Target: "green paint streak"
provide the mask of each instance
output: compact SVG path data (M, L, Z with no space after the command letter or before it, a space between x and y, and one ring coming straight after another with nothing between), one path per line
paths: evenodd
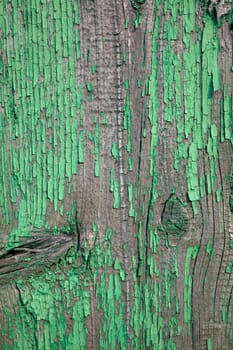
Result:
M113 192L114 197L113 208L117 209L120 208L120 192L119 188L120 184L119 180L116 180L114 177L114 169L110 169L110 192Z
M212 244L211 239L209 239L206 246L206 251L211 257L211 259L214 255L214 248Z
M130 105L130 98L129 87L129 83L127 79L124 83L126 91L127 91L126 100L125 104L124 105L124 129L126 129L128 134L127 139L127 149L128 153L131 153L132 149L132 137L131 133L132 121L132 117Z
M212 350L213 348L213 343L211 338L209 338L207 342L207 350Z
M198 249L200 249L196 246L192 246L187 249L187 251L185 261L184 282L184 321L188 326L188 334L190 335L192 320L192 306L193 280L192 273L190 273L190 267L191 259L196 259L198 253Z
M117 160L119 159L119 152L118 148L117 143L113 142L112 145L112 155L116 161Z
M95 166L94 170L95 176L100 176L100 135L99 124L96 123L95 129L94 144L95 162Z
M87 82L86 84L86 88L88 92L88 101L91 102L92 102L92 91L93 93L92 83L91 82Z
M218 39L217 28L212 19L208 15L204 20L204 28L202 38L202 48L201 46L202 54L202 109L203 113L202 122L202 126L203 134L205 134L211 126L211 121L210 110L212 102L212 97L214 92L220 88L220 72L218 66L218 62L219 44Z
M226 140L230 140L232 144L233 143L232 134L232 129L231 131L232 125L232 95L228 95L227 92L227 88L225 84L224 86L223 99L223 101L221 101L221 142L225 141Z
M231 261L226 267L225 271L227 274L231 274L233 266L233 261Z
M134 160L132 158L128 158L128 163L129 171L133 171L134 165Z
M197 144L193 142L190 146L189 149L189 155L188 162L186 166L186 174L188 185L188 194L189 198L191 201L195 201L200 199L200 190L199 186L198 167L197 163L198 157L198 153Z
M128 184L128 194L130 206L129 210L129 214L127 215L132 216L134 216L135 211L134 213L133 197L133 186L132 184Z

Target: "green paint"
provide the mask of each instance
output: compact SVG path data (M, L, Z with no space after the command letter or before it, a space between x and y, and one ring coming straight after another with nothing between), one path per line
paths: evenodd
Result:
M128 165L129 171L133 171L134 166L134 162L132 158L128 158Z
M135 29L139 27L142 22L142 14L140 12L136 12L136 15L134 20L133 21L133 25Z
M217 189L216 192L216 201L219 202L221 201L223 197L222 194L222 190L221 189Z
M209 239L206 246L206 251L211 257L211 259L214 255L214 248L210 239Z
M122 63L125 64L126 64L127 56L127 52L125 49L123 52Z
M197 163L198 155L198 151L196 143L192 142L189 148L189 155L188 162L186 166L186 175L188 183L188 194L189 198L191 201L195 201L200 199L200 190L199 185L198 168Z
M141 88L142 86L142 82L140 78L139 80L138 78L137 83L138 88Z
M134 216L134 212L133 197L133 186L132 184L128 184L128 194L130 206L129 213L128 215L130 216Z
M113 208L117 209L120 208L120 188L119 190L120 183L118 179L117 181L114 177L114 169L110 169L110 192L113 192L114 199L113 204Z
M95 162L95 166L94 170L95 176L100 176L100 128L98 123L96 123L95 129L94 144Z
M187 249L185 261L184 282L184 321L187 325L188 327L188 331L189 335L191 331L192 317L192 303L193 283L192 272L190 272L190 267L191 259L196 259L198 252L199 248L196 246L192 246Z
M8 152L5 148L6 142L1 138L1 167L0 190L2 194L0 202L2 217L7 225L13 220L9 213L10 203L19 203L19 213L15 214L20 218L18 230L20 236L21 229L34 226L38 228L44 226L49 198L56 211L62 206L66 191L72 182L72 175L77 173L77 163L83 161L82 152L82 140L76 137L81 131L78 126L82 124L82 94L81 85L77 85L76 80L75 65L76 59L81 57L80 48L79 15L78 2L66 4L56 3L56 13L53 9L53 4L39 3L35 1L30 6L30 12L26 3L20 8L21 20L18 16L18 4L12 4L13 15L6 20L1 22L1 30L5 38L9 37L11 27L14 33L14 44L11 48L6 42L6 47L1 46L7 53L7 58L5 62L1 61L0 73L2 86L1 93L1 99L4 103L4 112L8 120L7 125L4 116L0 114L0 125L1 135L9 135L9 162L4 158ZM68 23L75 23L75 31ZM48 26L48 17L53 18ZM11 174L7 173L10 165ZM70 56L69 60L62 60ZM9 188L8 195L5 188ZM5 7L4 1L1 6Z
M231 274L233 266L233 261L231 261L226 267L225 271L227 274Z
M125 80L124 85L127 92L126 97L126 102L124 105L124 129L127 129L128 136L127 139L128 139L127 144L127 149L128 153L131 153L132 149L132 137L131 133L132 123L132 117L130 105L130 101L129 86L129 81L127 80Z
M184 307L176 292L176 286L183 278L178 267L178 247L171 247L167 244L171 236L182 238L189 228L184 204L174 195L170 201L169 211L163 211L161 232L156 225L161 174L156 167L158 147L163 141L158 131L158 124L162 121L167 128L173 127L176 132L172 137L177 141L173 162L177 177L185 167L187 191L195 216L205 194L214 194L218 203L223 197L222 189L216 186L220 144L227 140L231 142L232 96L225 85L220 105L220 127L213 121L211 113L215 93L222 87L218 65L220 48L216 21L206 13L200 29L195 22L196 1L156 1L154 8L155 19L152 38L151 75L135 77L137 85L132 84L132 77L124 81L125 95L123 110L123 124L127 140L123 147L127 152L128 178L127 182L128 200L127 212L134 224L134 236L137 253L129 258L129 271L125 271L121 255L112 243L118 233L112 228L101 228L102 241L98 241L100 228L91 222L95 240L93 247L84 239L79 251L69 251L66 257L61 257L59 264L45 269L38 275L31 275L27 281L20 279L16 283L20 292L19 309L15 315L7 306L4 310L5 321L2 334L9 334L14 343L13 349L85 349L87 345L87 321L94 307L98 313L99 349L177 349L176 340L186 326L191 336L192 315L193 265L198 253L198 246L192 246L187 249L184 264ZM85 112L83 108L83 88L88 96L88 102L92 102L94 81L77 84L77 67L83 58L93 79L97 79L98 68L95 59L95 50L91 47L81 52L80 27L79 3L53 0L49 2L35 0L24 4L13 2L10 16L6 13L7 1L0 2L0 29L2 36L0 46L6 57L0 59L0 91L1 101L0 124L0 204L2 225L7 225L17 219L18 224L9 233L5 248L10 249L18 245L21 236L30 236L35 227L42 229L46 225L51 234L73 233L75 224L74 219L78 206L68 199L73 183L88 154L84 158L85 139L93 143L94 175L100 177L102 130L108 127L106 113L100 109L91 129L84 130ZM142 89L140 93L143 103L142 146L149 144L148 155L150 168L145 187L140 176L140 168L135 180L130 179L138 166L134 146L133 130L139 126L131 104L134 85ZM118 170L120 151L113 137L107 149L114 166L110 171L109 191L113 194L113 209L121 208L120 184ZM142 0L133 0L136 10L133 22L126 15L124 26L128 32L130 26L144 36L142 46L142 70L149 51L146 47L147 28ZM69 219L70 226L50 228L49 219L53 213L53 209ZM131 40L131 47L122 47L122 63L127 64L130 58L133 65L138 59L138 52ZM132 288L132 306L128 314L125 296L126 282L132 277L133 283ZM207 172L201 174L199 166L203 159L203 151L207 154L209 161ZM213 242L209 239L204 247L210 261L214 255ZM175 41L182 36L184 51L178 55ZM228 320L228 308L222 305L222 319ZM225 274L231 274L233 265L231 261L226 267ZM181 309L184 314L185 327L179 324ZM162 22L157 13L162 8L166 19ZM126 313L130 320L130 335L125 321ZM213 348L213 341L210 337L207 341L208 350ZM160 104L159 86L163 86L163 97ZM137 203L141 192L143 200L139 208ZM127 252L128 244L122 244L123 251ZM169 238L166 242L163 236L165 231ZM9 40L13 34L14 46ZM160 115L161 110L164 103L164 114ZM2 344L2 348L9 348L8 344ZM231 239L228 247L233 247ZM165 260L160 254L166 254Z
M115 143L112 143L112 155L116 161L117 160L119 159L119 152L118 148L117 143L113 142Z
M92 91L93 93L92 83L91 82L87 82L86 84L86 88L88 92L88 101L91 102L92 102Z
M91 61L91 57L90 48L88 48L87 51L87 62L89 63Z
M231 143L233 143L232 138L232 133L231 129L232 125L232 95L228 95L227 93L227 89L226 85L224 85L223 100L221 104L221 142L223 142L225 140L231 140Z
M207 350L212 350L213 348L213 343L211 338L209 338L207 342Z

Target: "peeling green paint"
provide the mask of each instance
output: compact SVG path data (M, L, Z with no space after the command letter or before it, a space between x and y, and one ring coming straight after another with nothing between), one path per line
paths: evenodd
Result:
M95 235L95 246L91 247L85 241L79 252L69 253L59 264L39 275L33 275L26 281L20 278L16 283L20 293L19 312L13 316L11 310L4 309L7 324L1 331L3 336L7 332L12 340L16 339L16 328L18 336L13 345L14 349L77 349L86 349L88 333L87 324L93 308L103 316L99 318L99 349L131 348L136 349L177 349L176 337L182 334L186 325L190 336L192 324L193 266L199 250L197 246L188 246L184 260L184 304L183 309L176 290L176 284L182 275L178 261L179 248L170 246L170 239L182 239L183 234L189 232L189 224L186 220L185 205L174 195L172 204L180 204L180 210L170 211L171 217L162 215L162 226L154 225L161 207L157 200L162 194L159 190L161 176L157 170L158 147L163 142L158 126L161 121L169 128L173 126L176 131L172 137L178 144L174 150L173 163L177 176L184 168L188 197L195 215L200 214L199 205L204 195L214 194L217 203L223 200L222 188L216 183L220 144L227 140L232 143L231 123L232 119L232 96L225 84L220 103L220 130L211 113L215 93L220 90L222 82L218 63L220 49L217 22L206 12L200 28L195 23L197 1L170 1L155 1L155 18L152 39L151 75L135 77L144 108L145 119L141 136L148 144L149 175L145 182L152 181L148 188L143 188L139 173L136 182L127 179L126 186L128 204L126 212L135 225L134 237L137 247L137 256L131 255L133 284L132 307L129 314L131 331L129 335L125 319L127 308L125 297L125 286L129 277L123 263L112 245L115 233L114 228L107 228L102 242L97 242L99 228L92 222L92 230ZM49 206L74 220L76 208L67 213L64 204L67 192L72 192L72 182L88 155L84 153L86 139L92 145L91 154L94 159L94 177L101 177L101 137L105 127L111 128L107 113L97 110L92 130L85 130L84 96L90 105L95 101L94 81L100 72L91 47L81 51L80 15L78 2L40 1L36 0L29 4L12 3L12 16L1 16L5 12L0 10L0 28L3 33L1 50L6 52L6 58L0 58L1 101L0 122L0 193L1 223L8 225L15 218L19 224L9 234L5 248L10 249L18 245L20 236L29 236L33 228L42 228L47 222L47 213ZM127 153L126 164L129 178L137 168L133 130L137 121L132 104L132 77L123 77L125 98L123 106L123 125L127 141L123 146ZM108 169L110 176L109 190L113 197L113 209L121 209L120 181L117 167L120 159L120 146L113 138L107 149L115 168ZM142 31L145 21L142 2L133 0L137 7L131 24L125 15L124 30ZM77 84L76 65L82 56L88 66L93 80ZM122 47L122 64L126 65L130 58L133 65L138 58L134 47ZM205 253L210 261L214 255L213 242L209 239L204 247ZM209 160L207 171L201 174L199 166L205 152ZM50 228L53 234L69 233L73 224L67 228ZM181 37L185 46L183 52L178 54L175 41ZM148 198L148 207L144 203L136 204L142 187L143 198ZM222 305L222 320L228 320L227 307ZM143 68L148 51L143 41ZM229 275L232 271L232 261L225 267L225 273ZM162 5L166 21L156 14ZM164 267L160 265L161 254L166 254ZM183 310L185 327L180 324L180 314ZM208 350L214 346L210 337L207 341ZM163 88L163 97L160 102L159 83ZM12 48L9 39L13 32L14 44ZM17 20L19 8L22 13L21 21ZM3 0L0 4L6 9L7 2ZM8 203L15 205L12 212ZM123 244L123 250L127 250L127 244ZM35 334L29 340L27 334ZM164 115L160 115L164 104ZM2 344L3 348L9 348L7 344ZM144 37L148 34L145 29L143 33ZM231 239L228 246L233 246Z
M112 154L115 160L118 160L119 158L119 152L118 148L117 143L113 142L115 143L112 143Z
M115 209L120 208L120 196L119 187L120 185L119 180L115 179L114 176L114 169L110 169L110 192L113 192L114 199L113 206Z
M184 321L187 325L188 327L188 331L189 335L191 331L192 317L192 300L193 286L193 280L192 273L190 273L190 267L191 259L196 259L198 253L198 249L200 249L196 246L192 246L187 249L187 251L185 261L184 282Z
M129 213L128 215L130 216L134 216L134 212L133 197L133 186L132 184L128 184L128 193L130 206Z
M214 348L212 347L213 345L212 339L209 338L207 342L207 350L211 350Z
M126 92L127 90L126 101L124 107L124 129L128 130L127 131L128 137L127 145L127 149L128 153L131 153L132 149L132 139L131 132L132 122L132 117L130 105L130 100L129 87L129 83L127 79L124 83L125 87Z
M20 23L17 13L17 4L13 6L14 14L9 23L2 21L1 28L7 37L10 33L10 26L14 25L15 37L13 49L7 47L7 64L2 61L1 69L4 89L4 108L9 120L10 162L4 161L4 157L1 157L4 177L1 182L1 192L5 194L5 206L7 202L5 180L8 170L5 166L10 165L12 175L10 189L12 202L21 201L19 214L21 218L19 226L23 227L30 223L37 227L43 226L46 213L46 190L48 181L48 196L57 211L59 201L63 201L65 188L65 176L71 181L72 174L77 173L77 142L81 145L81 140L77 140L77 115L81 114L80 85L76 89L75 72L75 46L77 51L77 57L80 58L80 38L78 29L73 33L71 26L64 25L61 29L61 23L68 22L72 16L76 25L80 25L77 3L67 5L63 8L63 4L57 6L65 11L67 17L65 20L62 11L53 12L53 7L52 3L47 7L43 4L41 8L41 17L37 1L34 1L31 12L27 12L26 4L22 8L22 17ZM20 35L25 40L35 43L27 48L23 45L18 45ZM68 64L63 65L62 57L67 57L68 50L71 58ZM11 219L7 208L5 208L5 219L8 224ZM6 134L7 125L3 125L3 120L1 115L1 122L2 134ZM50 81L56 81L56 88L50 93ZM54 16L54 20L48 28L48 16ZM46 141L46 130L51 130L51 138ZM49 64L56 56L56 63L49 68ZM1 154L6 154L3 149L5 141L1 145ZM63 47L61 42L64 38L68 38ZM59 157L56 150L59 143L60 150ZM52 35L53 31L56 25L56 35ZM27 24L27 34L23 28ZM21 143L17 147L17 137ZM30 203L30 207L25 206L25 202ZM64 130L68 136L64 139ZM46 43L51 40L51 47ZM59 171L59 182L56 177ZM70 93L66 89L70 86ZM14 68L8 70L8 66ZM48 171L46 175L46 166Z
M95 162L95 168L94 173L95 171L95 176L100 176L100 128L98 123L96 123L95 129L94 144Z
M88 93L88 98L89 102L92 102L92 91L93 93L92 83L91 82L87 82L86 85L86 86Z

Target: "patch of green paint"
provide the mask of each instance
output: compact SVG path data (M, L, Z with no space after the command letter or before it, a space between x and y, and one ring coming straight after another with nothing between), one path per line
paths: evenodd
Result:
M153 253L158 253L158 248L160 240L160 238L156 229L155 230L151 230L150 235L150 249L151 249Z
M211 257L211 259L214 255L214 248L212 244L211 239L209 239L206 246L206 251Z
M128 194L130 206L129 210L129 214L127 215L131 216L134 216L135 212L134 210L133 199L133 186L130 182L128 185Z
M231 143L233 143L232 134L231 127L232 129L232 95L228 95L227 91L227 87L228 86L224 85L223 96L223 101L221 101L221 142L223 142L225 140L231 140Z
M221 201L223 197L222 194L222 190L221 189L217 189L216 192L216 201L219 202Z
M184 282L184 322L187 324L188 328L188 334L190 335L192 320L192 302L193 284L193 280L192 273L190 273L190 267L191 259L196 259L198 252L199 248L196 246L192 246L187 249L185 261Z
M227 266L225 270L225 271L227 274L231 274L233 266L233 261L231 261Z
M139 80L138 78L137 83L138 88L141 88L142 86L142 82L140 78Z
M94 171L95 175L96 176L100 176L100 134L99 125L97 122L95 128L94 145L95 163Z
M220 73L218 63L219 44L218 39L218 31L216 25L210 16L206 16L204 20L204 27L202 41L202 88L203 94L202 92L203 124L203 131L205 134L210 126L210 109L212 100L212 96L209 93L209 88L211 84L214 92L220 89Z
M89 63L91 61L91 57L90 48L88 48L87 51L87 62Z
M7 318L8 322L8 328L7 333L8 331L7 335L9 336L9 339L13 340L16 336L16 335L13 325L13 321L11 311L5 306L3 309L3 311Z
M125 90L129 90L129 81L127 80L125 80L124 83Z
M195 23L195 19L196 1L194 0L190 0L192 1L182 1L181 3L180 10L182 15L183 23L183 41L186 47L189 48L190 40L190 34L194 29Z
M125 50L123 51L122 62L124 64L126 64L127 56L127 51Z
M198 157L198 151L196 143L192 142L189 148L188 152L189 156L187 165L186 166L186 174L188 189L188 194L189 198L191 201L195 201L200 199L200 190L199 186L198 167L197 163Z
M163 39L165 40L167 39L170 44L171 39L172 40L176 40L178 36L178 27L176 23L173 23L173 18L172 21L166 21L164 22Z
M120 208L120 182L114 178L114 169L110 169L110 192L113 192L114 199L113 204L113 208L117 209Z
M225 306L222 306L222 321L227 321L228 315L227 310Z
M117 160L119 159L119 152L118 148L117 143L113 142L112 145L112 155L116 161Z
M101 123L102 125L106 125L107 124L106 115L104 112L100 112L100 115L102 119L101 118Z
M86 86L88 93L88 101L91 102L92 102L92 91L93 93L92 83L91 82L87 82L86 85Z
M133 171L134 165L134 160L132 158L128 158L128 165L129 171Z
M97 71L97 66L98 65L94 64L91 66L91 70L94 75Z
M2 87L1 99L4 103L2 112L7 118L9 124L4 124L2 115L0 115L0 123L1 135L9 135L9 161L4 161L4 147L5 141L1 142L1 168L0 189L2 194L0 201L2 218L8 223L13 219L9 216L10 203L21 203L19 215L20 219L19 230L23 227L42 227L45 222L48 198L54 206L54 209L63 212L64 193L71 188L72 175L77 173L78 158L82 161L82 156L78 157L78 150L81 151L81 142L77 136L80 132L77 126L81 126L83 116L82 105L82 87L76 83L76 75L75 71L76 59L81 57L80 48L79 14L78 3L55 3L56 12L52 4L33 2L28 13L27 6L20 7L21 18L18 16L19 4L12 4L12 17L6 13L6 21L1 22L2 37L7 38L13 33L14 44L10 48L8 39L3 48L7 53L5 62L2 61L0 70ZM10 201L5 193L5 187L9 188ZM11 176L7 175L9 164L11 168ZM28 42L34 44L28 46ZM56 63L51 65L51 61ZM4 208L7 204L8 208Z
M129 18L127 15L125 18L125 29L128 29Z
M210 337L207 341L207 350L212 350L213 348L213 343L211 338Z
M135 17L135 19L133 21L133 25L135 29L139 27L138 26L142 23L142 14L138 11L137 10Z
M181 160L184 159L188 158L188 145L185 143L179 143L174 151L174 169L177 171L179 171L180 163Z
M124 106L124 129L127 129L128 136L127 137L127 149L128 153L131 153L132 149L131 131L132 117L131 113L129 93L127 93L126 100L126 102ZM128 81L125 86L126 90L130 89L129 88Z
M122 267L118 258L116 258L115 261L114 265L114 269L119 270L119 275L122 281L126 280L124 279L126 278L124 269ZM119 286L118 287L119 289Z

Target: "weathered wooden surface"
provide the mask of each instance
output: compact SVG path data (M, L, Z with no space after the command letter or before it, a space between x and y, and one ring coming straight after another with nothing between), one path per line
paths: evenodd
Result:
M0 341L2 349L161 349L230 350L233 346L232 322L233 210L232 153L232 3L181 1L98 0L48 1L0 1L0 148L0 237L1 241L0 262Z

